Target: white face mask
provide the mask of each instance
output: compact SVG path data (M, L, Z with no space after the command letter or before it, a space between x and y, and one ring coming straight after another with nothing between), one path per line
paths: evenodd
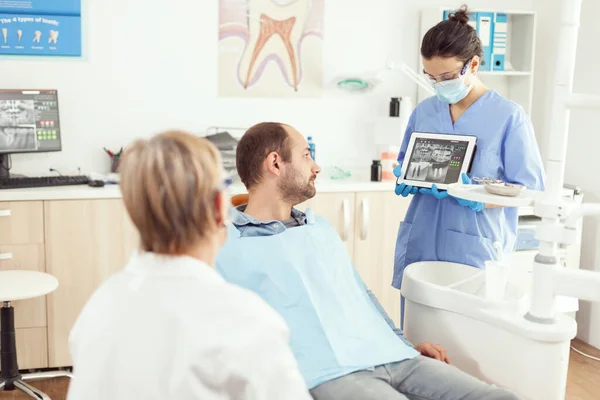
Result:
M465 75L460 77L452 80L437 82L433 85L437 96L440 100L449 104L455 104L464 99L468 95L472 88L472 83L468 87L464 82Z

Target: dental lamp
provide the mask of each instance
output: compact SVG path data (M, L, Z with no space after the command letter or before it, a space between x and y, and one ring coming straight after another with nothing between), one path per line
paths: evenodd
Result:
M431 95L435 95L435 91L431 85L424 77L413 70L404 63L388 60L383 69L373 72L364 72L357 74L344 74L337 76L331 81L330 86L333 86L339 90L355 93L364 93L369 92L386 80L386 75L389 75L390 71L394 72L402 72L405 74L419 86Z

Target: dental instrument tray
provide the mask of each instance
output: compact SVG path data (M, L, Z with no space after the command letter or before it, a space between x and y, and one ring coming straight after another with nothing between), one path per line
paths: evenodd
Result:
M430 188L435 184L438 189L445 190L449 184L453 184L461 181L461 175L470 171L476 149L476 137L463 135L417 132L413 132L410 137L400 177L398 177L397 184L403 183L407 185L424 188Z
M484 184L464 184L461 182L459 183L449 184L447 190L449 195L457 198L505 207L528 207L533 205L534 201L540 194L540 192L532 190L526 189L521 190L515 197L492 194L487 191Z
M518 184L513 184L499 180L494 179L490 178L473 178L473 181L483 185L486 192L496 195L512 197L518 196L525 188L525 186Z

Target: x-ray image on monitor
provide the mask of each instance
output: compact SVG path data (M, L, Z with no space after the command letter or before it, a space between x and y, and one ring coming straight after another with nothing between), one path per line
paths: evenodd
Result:
M0 100L0 127L12 127L26 125L35 126L35 105L34 100Z
M427 181L434 183L446 183L446 179L450 165L450 161L454 158L458 158L463 159L467 149L466 143L449 144L442 142L437 143L434 141L417 140L415 144L415 154L411 160L407 176L408 179Z
M0 148L7 152L35 151L37 147L36 131L35 104L34 100L0 100Z
M33 151L37 149L37 145L36 130L35 126L19 126L17 127L0 127L0 147L6 151L18 152L29 151Z
M59 117L57 91L50 89L43 90L31 89L0 89L0 157L6 154L19 153L60 151L62 134Z
M461 173L468 171L475 149L476 137L444 134L414 132L411 136L404 162L403 175L398 179L407 184L420 187L431 187L434 183L440 189L445 189L448 184L456 183L460 178Z

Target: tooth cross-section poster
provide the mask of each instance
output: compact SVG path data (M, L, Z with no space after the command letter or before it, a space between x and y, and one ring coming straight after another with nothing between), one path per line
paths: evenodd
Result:
M289 98L308 97L317 97L321 95L323 83L322 49L324 0L219 0L219 97L285 97Z
M29 55L52 56L81 56L81 0L0 0L0 55Z

